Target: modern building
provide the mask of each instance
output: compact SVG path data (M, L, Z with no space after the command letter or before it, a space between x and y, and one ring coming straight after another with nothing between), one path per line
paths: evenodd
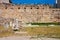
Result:
M60 0L57 0L57 7L60 8Z

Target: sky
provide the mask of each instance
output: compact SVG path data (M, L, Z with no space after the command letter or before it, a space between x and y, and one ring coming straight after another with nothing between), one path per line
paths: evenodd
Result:
M12 3L17 4L54 4L55 2L55 0L11 0Z

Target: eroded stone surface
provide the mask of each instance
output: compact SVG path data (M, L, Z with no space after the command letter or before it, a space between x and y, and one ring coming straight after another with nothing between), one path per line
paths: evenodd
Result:
M26 22L60 22L60 9L52 8L51 9L49 5L20 5L8 4L2 4L1 2L0 6L0 10L4 10L0 13L0 17L6 18L10 18L14 19L15 18L19 20L19 21Z

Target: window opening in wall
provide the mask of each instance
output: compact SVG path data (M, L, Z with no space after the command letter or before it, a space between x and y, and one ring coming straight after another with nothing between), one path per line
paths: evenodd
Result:
M35 8L38 9L39 9L39 7Z
M41 8L44 9L44 8L45 7Z
M7 9L7 7L4 8Z
M33 7L29 8L32 9L32 8Z
M20 7L17 8L20 9Z
M23 8L26 9L26 7Z

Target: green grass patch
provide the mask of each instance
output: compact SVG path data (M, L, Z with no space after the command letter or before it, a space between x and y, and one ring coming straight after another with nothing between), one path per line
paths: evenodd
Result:
M28 23L26 24L37 25L60 25L60 22L54 22L42 23L32 22L34 23Z

